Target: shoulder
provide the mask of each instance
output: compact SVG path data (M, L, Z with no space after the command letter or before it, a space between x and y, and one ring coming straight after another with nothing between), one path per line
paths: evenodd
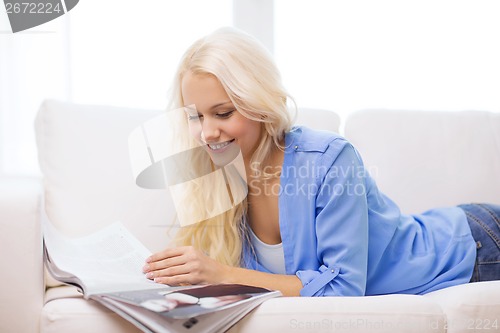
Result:
M338 154L347 146L351 146L351 144L342 136L334 132L321 130L317 130L302 126L294 126L291 131L286 134L285 145L285 149L290 152L294 151L297 152L313 152L333 154Z
M336 133L328 131L316 130L301 126L297 126L287 133L285 143L285 166L290 165L302 165L310 163L319 166L329 168L335 165L338 167L363 165L362 159L359 153L351 143L342 136Z

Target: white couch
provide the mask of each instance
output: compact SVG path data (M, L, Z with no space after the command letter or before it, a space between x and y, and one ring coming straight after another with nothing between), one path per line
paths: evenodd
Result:
M41 248L40 215L41 195L45 195L45 208L53 223L66 234L74 236L89 233L117 220L122 221L152 252L164 248L173 229L166 227L173 219L172 201L167 191L141 189L135 185L130 167L127 143L128 135L138 124L162 112L158 110L141 110L102 106L79 105L47 100L41 107L36 120L36 136L43 179L12 178L0 180L0 238L1 250L0 332L138 332L135 327L93 301L83 300L73 287L59 285L44 273ZM399 203L405 212L418 212L432 207L476 201L500 203L500 114L484 112L423 112L367 110L357 112L347 119L343 133L361 152L367 166L378 182L381 189ZM280 298L267 301L232 328L231 332L395 332L469 332L473 329L485 332L500 331L500 305L500 282L485 282L458 286L431 293L424 296L394 295L368 297ZM302 110L298 122L315 127L338 131L339 119L333 112L317 110Z

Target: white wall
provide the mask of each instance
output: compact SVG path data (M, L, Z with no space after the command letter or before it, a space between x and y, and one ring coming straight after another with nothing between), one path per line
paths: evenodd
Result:
M300 105L332 109L344 116L357 109L374 108L442 110L481 110L500 111L500 1L494 0L424 0L414 1L396 0L312 1L290 0L275 0L275 54L287 86Z

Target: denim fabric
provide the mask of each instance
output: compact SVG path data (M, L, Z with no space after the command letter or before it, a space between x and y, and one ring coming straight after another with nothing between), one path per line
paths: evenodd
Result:
M500 206L488 204L468 204L458 206L465 211L477 248L477 254L476 261L471 281L472 282L500 280Z

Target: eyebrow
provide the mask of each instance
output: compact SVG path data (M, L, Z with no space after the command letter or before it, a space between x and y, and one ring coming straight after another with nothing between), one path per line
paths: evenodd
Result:
M221 106L232 103L230 100L224 102L218 103L210 107L209 110L212 111L217 108ZM187 110L193 111L197 111L196 107L194 104L190 104L192 105L184 106L185 111L187 112Z
M210 107L210 110L213 110L217 108L226 104L229 104L233 102L229 101L231 100L227 101L213 105L214 106Z

